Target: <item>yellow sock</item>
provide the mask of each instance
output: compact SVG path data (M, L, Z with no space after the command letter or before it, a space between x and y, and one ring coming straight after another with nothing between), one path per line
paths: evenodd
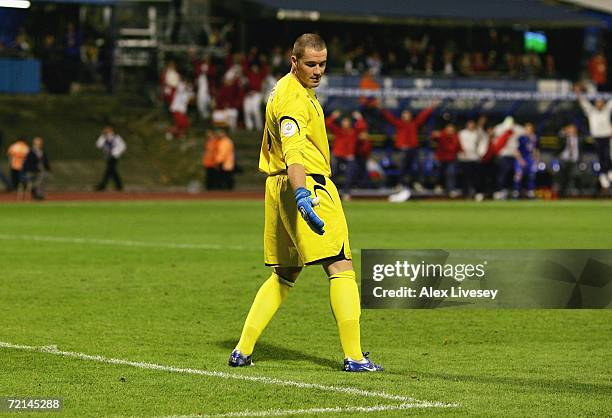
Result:
M363 358L360 341L360 326L359 322L360 314L360 303L359 294L354 270L343 271L330 276L330 301L333 313L337 323L341 342L345 357L349 357L354 360L359 360Z
M286 297L291 286L289 282L283 279L274 272L270 277L260 288L254 300L246 319L241 336L236 348L246 355L252 354L255 343Z

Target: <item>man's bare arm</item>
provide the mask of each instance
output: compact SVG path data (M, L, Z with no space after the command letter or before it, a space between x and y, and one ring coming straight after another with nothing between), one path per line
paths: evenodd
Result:
M304 166L300 164L292 164L288 167L287 171L290 183L294 191L301 187L305 187L306 180L306 176Z

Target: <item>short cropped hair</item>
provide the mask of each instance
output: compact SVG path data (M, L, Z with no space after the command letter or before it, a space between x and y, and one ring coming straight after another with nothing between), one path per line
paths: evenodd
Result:
M293 46L292 53L297 59L301 59L303 57L306 48L311 48L317 51L321 51L326 49L326 44L324 40L317 34L311 33L305 33L298 37L295 42Z

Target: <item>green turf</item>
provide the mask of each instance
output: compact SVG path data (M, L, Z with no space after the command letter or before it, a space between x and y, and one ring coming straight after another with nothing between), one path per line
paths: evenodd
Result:
M231 370L224 364L238 336L252 297L269 272L262 265L263 201L205 202L84 203L0 205L0 341L34 346L57 345L62 350L165 365L365 389L460 405L456 408L377 412L367 416L432 415L491 416L609 416L612 411L612 314L610 310L436 310L424 311L390 310L364 311L362 315L363 346L388 370L382 374L354 375L339 371L342 355L327 297L327 282L318 266L307 269L256 348L256 366L245 370ZM400 402L330 392L111 365L36 352L0 348L0 396L62 396L65 416L129 415L152 416L226 413L230 412L396 404ZM377 202L350 202L346 206L353 248L612 248L612 206L609 202L525 203L418 203L395 206ZM363 416L358 412L336 416Z

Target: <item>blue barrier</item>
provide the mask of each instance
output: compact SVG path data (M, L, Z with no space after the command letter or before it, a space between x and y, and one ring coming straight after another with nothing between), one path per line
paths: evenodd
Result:
M22 93L35 94L40 93L41 87L41 70L40 61L35 59L26 59L0 58L0 93Z
M538 91L538 81L534 79L526 80L484 78L462 78L458 77L448 78L424 77L416 77L378 76L374 78L379 85L399 89L441 89L446 90L450 89L461 90L482 89L493 90L516 91ZM333 88L358 88L361 80L361 76L343 75L337 75L334 74L326 76L326 86Z

